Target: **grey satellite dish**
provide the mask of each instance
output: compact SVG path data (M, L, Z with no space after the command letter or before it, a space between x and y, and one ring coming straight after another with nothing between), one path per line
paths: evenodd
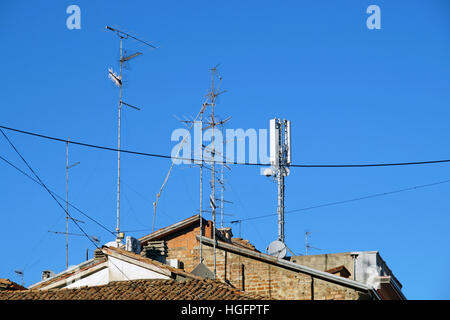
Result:
M282 242L278 240L271 242L268 248L268 254L277 258L280 259L284 258L286 256L287 250L286 245Z

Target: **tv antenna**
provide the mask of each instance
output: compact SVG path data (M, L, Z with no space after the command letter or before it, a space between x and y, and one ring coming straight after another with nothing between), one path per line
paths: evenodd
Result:
M278 187L278 206L277 210L278 216L278 237L277 241L285 243L285 222L284 217L285 185L284 181L285 177L289 175L289 166L291 163L291 122L288 120L283 120L276 118L270 120L270 156L271 168L267 168L263 170L264 175L268 177L272 176L277 183Z
M215 127L219 125L214 116L214 108L216 104L216 98L220 95L226 91L219 91L218 89L220 86L222 79L217 70L218 65L210 69L211 73L211 89L206 96L207 97L206 106L210 106L211 108L210 120L207 127L212 129L211 146L210 154L211 154L211 182L210 206L212 211L213 223L213 236L214 268L214 280L216 277L216 207L217 209L216 200L216 193L215 186L216 182L215 171L216 158L215 135ZM215 76L219 78L219 83L217 91L214 86L214 81ZM230 119L225 119L219 124L223 124ZM223 147L223 135L220 142ZM221 163L223 164L224 160L222 159Z
M70 138L68 138L66 144L66 270L68 267L68 259L69 242L68 238L69 232L69 219L75 220L75 221L83 223L83 221L78 220L74 219L71 217L69 217L69 203L68 199L69 195L69 169L71 169L81 163L77 162L73 164L69 165L69 143Z
M322 249L311 246L308 240L308 238L311 236L312 232L310 231L306 231L305 234L305 255L308 255L308 249L322 250Z
M116 224L117 222L116 231L116 241L118 246L124 237L123 232L120 232L120 228L119 224L120 220L120 161L121 129L121 113L122 105L132 108L139 111L140 108L127 103L122 100L122 87L123 83L122 74L123 64L138 56L142 54L141 52L137 52L128 56L124 56L123 47L123 40L130 38L143 44L151 48L156 49L155 46L130 34L109 26L106 26L106 29L115 33L120 39L120 61L119 72L118 74L113 71L112 68L109 68L108 73L109 78L119 87L118 121L118 163L117 186L117 195Z
M85 237L87 235L83 234L73 233L69 233L57 231L48 230L49 233L60 234L68 235L73 236L81 236ZM96 236L90 235L88 235L90 239L99 245L100 243L100 238Z
M20 277L21 281L21 286L25 285L24 284L23 277L24 279L24 274L23 270L14 270L15 273Z

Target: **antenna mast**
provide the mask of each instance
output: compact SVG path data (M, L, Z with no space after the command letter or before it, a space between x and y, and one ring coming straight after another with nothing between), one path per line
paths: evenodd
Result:
M285 223L284 216L285 184L284 182L285 176L289 175L289 166L291 162L291 124L289 120L283 120L276 118L270 120L270 159L272 168L263 172L268 172L267 176L273 176L277 182L278 188L278 206L277 210L278 216L278 240L284 244L285 244Z
M69 242L68 238L69 232L69 204L68 200L69 188L69 169L76 166L77 165L81 162L77 162L69 166L69 146L70 138L68 137L66 144L66 268L68 268L68 254Z
M216 277L216 210L216 206L215 173L215 166L216 160L215 158L217 153L215 149L215 143L216 145L215 136L215 127L220 123L216 123L214 116L214 107L216 103L215 101L216 97L225 91L215 93L214 84L214 76L217 72L217 66L210 69L211 71L211 90L208 94L209 102L205 104L211 106L211 119L208 128L212 128L212 144L211 142L212 148L209 150L212 157L211 180L211 186L210 205L212 210L213 224L213 239L214 261L214 280ZM220 82L222 78L219 75ZM221 121L222 124L226 121ZM223 145L223 140L221 142ZM222 159L222 163L224 162Z
M141 109L129 104L122 101L122 70L124 62L126 62L142 54L141 51L128 56L124 56L123 51L123 40L126 39L131 38L152 48L156 48L156 47L148 43L129 34L114 28L107 26L106 25L106 29L115 32L120 39L120 60L119 75L115 74L111 68L109 70L109 77L119 88L118 120L118 163L117 186L117 192L116 227L116 237L117 247L119 245L124 236L123 232L120 232L119 221L120 223L120 159L121 137L121 112L122 104L126 106L130 107L139 111Z
M211 70L211 90L210 95L211 117L212 139L212 185L211 196L210 196L212 212L213 220L213 236L214 246L213 251L214 249L214 281L216 278L216 223L215 210L216 212L215 197L215 146L214 148L215 143L215 139L214 130L215 126L214 113L215 98L214 91L214 73L217 69L213 68Z
M23 280L24 276L24 274L23 270L14 270L14 271L21 279L21 286L25 285L24 284Z

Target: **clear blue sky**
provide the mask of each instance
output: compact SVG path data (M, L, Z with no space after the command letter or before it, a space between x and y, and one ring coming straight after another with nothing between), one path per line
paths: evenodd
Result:
M174 116L195 116L209 87L209 68L219 63L225 93L216 109L221 117L232 116L228 128L268 128L269 118L278 117L290 119L293 125L293 162L299 164L404 162L449 158L450 52L450 5L449 1L320 1L187 1L124 1L4 1L0 2L1 125L115 148L117 141L117 89L107 77L108 66L118 70L118 38L103 28L109 25L125 30L161 47L155 51L126 40L126 48L143 52L125 72L124 100L143 109L139 112L129 109L123 112L122 148L169 155L174 143L169 140L172 130L183 127ZM312 231L311 245L322 250L310 251L317 254L377 249L403 285L408 299L449 299L450 183L400 193L286 215L286 243L295 254L304 254L305 231ZM39 281L42 270L62 271L65 266L65 237L47 231L65 231L65 214L43 189L4 163L0 162L0 209L3 244L0 250L0 277L20 281L13 270L24 269L26 286ZM364 168L293 168L286 182L286 210L292 210L450 179L450 164L417 166ZM70 172L70 201L111 230L115 229L117 153L70 146L70 162L82 162ZM170 166L169 160L122 154L121 229L126 230L147 229L152 227L152 204ZM225 209L234 215L226 221L276 213L276 184L259 174L259 168L233 166L227 177L226 199L234 202ZM198 207L199 169L176 165L160 200L155 226L163 227L193 215ZM8 136L47 185L65 197L65 144L6 131ZM248 239L262 252L277 236L276 216L241 223L241 236ZM86 238L73 236L70 242L70 265L84 261L87 247L91 258L94 247ZM112 236L72 209L73 216L87 222L82 225L87 233L101 238L102 244L113 240ZM66 7L76 3L81 9L81 30L67 30ZM368 30L366 9L371 3L381 7L381 30ZM26 171L25 166L1 136L0 155ZM232 225L235 235L239 236L239 225ZM128 233L138 238L147 232ZM70 232L81 233L72 223Z

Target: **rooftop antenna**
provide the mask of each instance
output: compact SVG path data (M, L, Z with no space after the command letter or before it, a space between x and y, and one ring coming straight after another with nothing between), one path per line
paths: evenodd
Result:
M226 161L224 154L222 154L221 173L221 177L220 181L221 187L221 196L220 200L221 208L221 228L223 228L224 205L224 203L233 203L224 199L225 184L224 175L224 168L226 168L231 171L231 168L225 164L225 159ZM220 123L221 128L222 138L224 137L224 123L222 120Z
M208 99L206 105L211 107L211 119L208 128L212 128L212 135L211 139L212 143L210 154L211 152L211 168L212 166L211 175L211 187L210 202L210 206L212 210L213 224L213 241L214 263L214 279L216 279L216 210L217 206L216 206L215 173L216 154L215 145L215 128L218 124L215 119L214 114L214 108L216 104L216 98L226 91L221 91L215 90L214 85L214 75L218 76L220 85L222 78L218 73L217 69L218 65L210 69L211 73L211 91L207 95ZM224 162L222 159L222 163Z
M14 271L21 279L21 286L25 285L24 284L23 280L24 276L24 272L21 270L14 270Z
M69 233L58 231L56 231L48 230L49 233L60 234L68 235L73 236L81 236L85 237L87 235L83 234L73 233ZM92 240L99 245L100 243L100 238L96 236L92 235L88 235L91 240Z
M121 109L122 105L127 106L139 111L141 109L129 104L122 101L122 72L123 64L136 57L142 54L141 52L137 52L133 54L128 56L124 56L123 51L123 40L130 38L135 40L147 46L155 49L155 46L147 42L137 38L129 34L115 28L109 27L111 26L106 26L106 29L115 33L120 39L120 61L119 74L117 74L109 67L108 74L109 77L119 88L118 121L118 163L117 186L117 216L116 220L117 224L116 229L116 237L117 247L119 245L124 236L123 232L120 232L120 225L119 227L120 217L120 155L121 121Z
M308 255L308 248L311 246L308 243L308 237L310 236L311 232L306 231L305 234L305 255Z
M310 231L306 231L305 234L305 255L308 255L308 249L322 250L322 249L311 246L308 240L308 239L311 235L312 232Z
M69 242L68 238L69 232L69 218L69 206L68 196L69 194L69 169L74 167L81 163L77 162L69 166L69 144L70 138L68 137L66 144L66 269L68 268ZM81 221L76 220L80 223Z
M197 156L197 160L200 170L200 174L199 197L199 206L200 228L200 237L199 258L199 263L203 263L203 250L202 246L203 228L203 169L204 165L203 160L203 151L204 147L202 143L201 149L201 153ZM177 119L181 122L187 127L189 131L193 125L200 125L201 137L203 137L203 121L204 113L208 102L203 102L199 115L200 119L199 121L193 120L194 121L187 120L183 120ZM193 158L196 158L195 154ZM188 126L190 123L191 127Z
M276 240L277 244L273 243L273 246L278 250L282 247L286 247L285 242L285 223L284 216L285 184L284 182L285 176L289 175L289 166L291 162L291 122L288 120L282 120L278 118L270 119L270 156L271 168L266 168L263 174L269 177L272 176L277 183L278 187L278 206L277 210L278 216L278 239Z

